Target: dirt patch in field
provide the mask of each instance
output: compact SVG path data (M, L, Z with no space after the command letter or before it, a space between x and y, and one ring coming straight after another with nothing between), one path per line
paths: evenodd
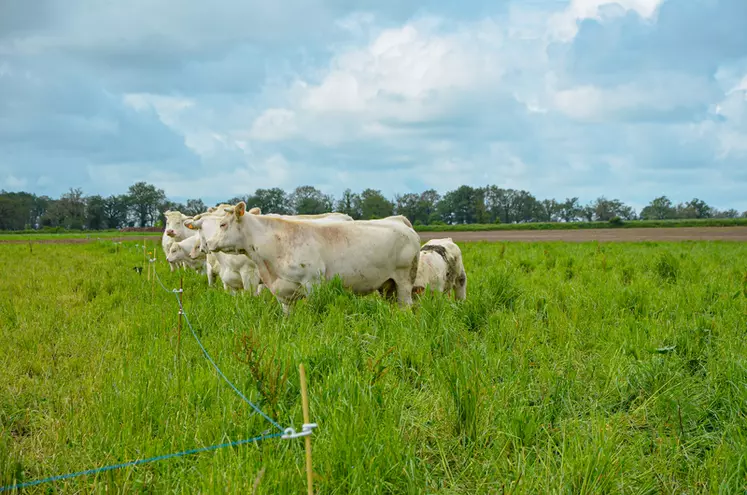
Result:
M648 228L590 229L566 230L534 230L463 232L423 232L419 233L422 240L426 241L432 239L450 237L456 242L483 241L493 242L504 241L534 242L545 241L587 242L596 240L602 242L668 241L701 240L747 241L747 227L696 227Z
M105 237L97 238L93 236L89 238L70 238L48 239L0 239L0 244L27 244L30 242L34 244L81 244L95 242L99 240L116 242L123 241L136 241L141 242L145 240L152 242L160 241L160 236L141 236L129 235L131 236L111 237Z
M563 230L531 230L460 232L419 232L422 242L432 239L450 237L456 242L472 242L476 241L499 242L506 241L529 242L555 241L572 242L587 242L596 240L602 242L670 241L701 240L739 241L747 243L747 227L697 227L651 228L593 229ZM82 244L99 240L108 241L137 241L160 242L160 236L149 235L139 236L106 237L45 239L32 240L24 239L10 239L0 240L0 244L26 244L30 242L34 244Z

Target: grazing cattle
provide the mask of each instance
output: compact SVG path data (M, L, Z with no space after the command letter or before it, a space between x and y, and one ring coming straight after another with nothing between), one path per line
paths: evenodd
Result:
M224 288L239 289L237 281L243 281L245 290L250 290L257 296L264 288L255 264L249 257L241 254L210 252L207 247L207 239L211 237L217 232L220 218L225 212L217 209L221 206L230 208L230 205L221 205L217 207L209 209L206 213L198 215L184 223L185 227L199 231L200 242L190 255L194 260L202 254L209 253L215 257L220 267L217 272L224 283ZM322 223L329 222L352 221L352 217L339 213L326 213L315 215L300 215L296 216L272 214L265 215L270 217L298 219L311 222ZM213 263L208 259L208 283L212 285L211 267ZM261 215L261 208L255 207L249 210L249 214Z
M189 255L191 259L198 259L207 256L207 262L208 284L212 286L215 273L220 277L225 290L235 291L243 289L257 295L260 291L260 278L255 263L245 255L208 251L206 243L206 236L211 236L217 231L220 215L224 211L214 209L202 214L198 215L184 223L185 227L196 233L198 241L193 245Z
M437 291L451 295L453 289L455 299L460 300L466 299L466 286L467 280L460 248L453 242L452 238L431 239L421 247L419 255L418 270L413 289L414 294L421 294L428 287L433 291Z
M416 232L399 219L387 219L320 223L262 215L246 214L245 203L241 202L220 218L219 230L207 242L209 251L246 254L256 263L263 282L279 301L287 315L291 303L309 293L319 281L339 276L344 286L355 293L365 294L380 290L383 286L393 283L400 306L412 305L412 287L417 271L420 242Z
M181 263L186 267L192 268L199 272L204 271L206 263L205 257L194 259L190 257L190 253L199 242L199 237L194 235L181 241L172 244L166 259L171 263Z
M162 237L162 246L165 256L168 256L171 247L174 242L178 242L197 234L184 227L184 222L190 218L178 211L167 210L164 214L166 222L165 228ZM172 273L179 264L169 262Z

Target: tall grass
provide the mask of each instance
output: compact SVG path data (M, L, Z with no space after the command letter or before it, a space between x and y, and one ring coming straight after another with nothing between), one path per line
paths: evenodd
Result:
M728 227L747 226L747 218L717 218L695 219L659 220L635 220L623 221L616 217L613 221L573 222L550 222L467 224L447 225L443 224L433 225L414 225L415 230L422 232L488 231L521 230L575 230L621 228L659 228L704 227ZM44 230L0 231L0 240L8 240L82 238L99 238L116 237L132 235L159 238L162 232L124 232L112 229L97 231L67 231L61 228Z
M469 281L468 300L462 303L427 293L413 311L404 311L376 296L355 297L333 280L299 303L287 319L267 291L261 297L231 296L191 272L184 275L184 306L206 348L229 379L282 425L302 425L298 364L303 361L308 372L311 418L320 425L313 435L315 482L320 493L733 493L747 489L747 245L743 243L690 242L654 244L473 243L461 245ZM0 485L254 436L273 429L218 378L185 327L181 334L181 356L177 356L176 307L173 295L151 288L142 267L142 253L102 242L76 246L34 245L33 254L23 244L0 247ZM305 489L303 440L273 440L54 483L60 491L250 493L261 471L258 493L299 493ZM178 287L178 278L161 259L157 270L168 287ZM28 493L47 493L48 485L24 490Z

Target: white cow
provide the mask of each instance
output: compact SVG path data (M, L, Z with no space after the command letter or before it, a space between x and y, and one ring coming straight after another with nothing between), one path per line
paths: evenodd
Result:
M164 214L166 221L164 232L162 236L162 246L165 256L168 256L171 247L174 242L178 242L195 235L196 233L184 227L184 222L190 218L178 211L167 210ZM172 273L181 263L175 263L169 262Z
M258 294L260 290L259 286L261 281L255 263L245 255L207 251L205 235L211 235L218 229L219 217L225 213L218 207L226 207L231 205L219 205L184 222L184 226L196 234L197 242L193 245L188 257L192 259L206 259L206 268L209 286L213 284L215 275L219 276L223 284L224 289L233 292L237 290L247 290L254 294Z
M190 255L195 260L201 255L209 253L207 262L208 280L210 286L213 282L213 273L217 273L224 282L224 288L240 289L238 282L242 281L246 290L250 290L257 296L264 288L255 264L249 257L241 254L210 252L207 247L207 239L217 233L220 217L225 213L224 208L232 208L231 205L218 205L184 223L185 227L199 232L200 242ZM300 215L296 216L273 214L265 215L270 217L289 218L296 218L317 223L347 221L352 221L352 217L339 213L326 213L315 215ZM261 208L255 207L248 212L255 215L261 215ZM220 268L213 267L217 263ZM211 256L217 260L211 261Z
M166 259L171 263L181 263L186 267L192 268L199 272L204 272L206 265L205 257L194 259L190 258L190 253L199 242L199 237L194 235L181 241L172 243Z
M394 284L400 306L412 305L412 286L416 276L420 244L418 234L401 220L396 219L332 222L314 222L250 214L246 214L245 203L241 202L221 217L219 229L207 242L209 251L215 251L246 254L256 263L263 282L279 301L287 315L291 303L309 293L321 279L330 279L339 274L345 287L360 295L380 290L385 285Z
M451 295L453 289L455 299L460 300L466 299L466 289L467 279L460 248L453 242L452 238L444 238L440 239L431 239L420 248L418 270L413 289L414 294L421 294L428 287L433 291L437 291Z

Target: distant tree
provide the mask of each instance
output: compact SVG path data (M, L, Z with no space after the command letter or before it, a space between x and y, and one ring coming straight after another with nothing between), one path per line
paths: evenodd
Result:
M139 226L142 227L152 226L160 215L159 210L166 201L165 193L162 189L158 189L153 185L141 181L136 183L129 187L128 194L130 209L132 215Z
M630 220L635 219L635 210L616 199L610 200L603 196L601 196L592 203L591 207L593 211L593 219L599 221L608 221L615 217L619 217L625 220Z
M489 215L485 203L485 189L481 188L475 188L464 185L453 191L446 193L439 203L439 211L444 221L450 224L457 224L480 223L485 222L489 220Z
M489 216L489 221L493 224L496 220L504 223L512 223L515 221L514 206L514 200L516 191L512 189L504 189L491 185L486 188L485 195L485 203Z
M578 200L578 197L574 197L572 198L566 198L564 202L559 205L559 216L562 221L567 222L573 222L577 220L581 215L581 207Z
M248 208L252 208L249 202L250 197L252 196L245 197L239 196L235 196L225 201L220 201L218 202L213 206L217 206L221 204L226 204L235 205L242 201L243 201L247 204Z
M257 189L254 194L248 197L246 201L248 208L259 207L263 213L288 214L292 214L294 206L293 203L293 198L289 197L283 189L277 187L269 189ZM229 203L234 204L240 202L231 200ZM311 203L305 203L308 205Z
M590 222L594 221L595 215L595 207L591 204L583 206L580 210L580 215L583 220Z
M99 230L108 228L104 211L105 201L103 197L99 195L92 195L85 198L85 223L86 229L93 230Z
M382 218L393 215L394 211L394 204L390 201L386 199L380 191L368 188L363 191L360 196L361 212L361 217L364 219L369 219Z
M555 199L546 199L538 202L540 213L540 217L538 220L546 222L555 222L559 221L562 209L562 204L558 203Z
M676 218L677 212L671 201L665 196L661 196L652 200L650 204L642 209L640 216L642 220L660 220Z
M127 226L128 215L130 208L128 195L111 195L103 200L103 214L107 228L118 229Z
M685 203L680 203L677 207L677 216L680 218L693 218L697 219L708 218L712 217L712 208L703 201L697 198L695 198Z
M437 209L440 196L435 190L429 189L420 194L410 193L395 196L395 213L406 216L412 223L427 225L435 218L439 218Z
M441 197L437 191L433 189L428 189L420 194L419 213L423 215L424 219L421 223L430 224L436 221L440 221L441 219L438 210L438 205L441 199ZM417 217L415 221L420 220Z
M40 212L40 204L45 201L32 194L24 192L7 192L3 190L0 193L0 230L22 230L26 228L34 228L39 219L46 209L46 202Z
M337 203L335 209L338 212L346 214L350 216L354 219L359 219L362 217L361 204L361 198L359 194L353 192L348 188L343 193L340 199Z
M318 214L330 212L332 210L334 201L330 195L326 195L319 190L312 186L298 186L291 195L291 202L295 214Z
M420 195L413 193L401 194L395 194L395 213L399 215L405 215L413 224L419 217L419 207Z
M201 199L188 199L186 204L182 213L188 216L192 216L197 215L206 211L207 207Z
M86 204L83 195L83 191L79 188L71 189L67 193L63 194L56 203L57 213L58 217L57 220L58 225L68 229L80 230L84 227L86 220Z
M740 214L737 210L731 209L720 211L722 210L712 209L712 218L738 218Z

